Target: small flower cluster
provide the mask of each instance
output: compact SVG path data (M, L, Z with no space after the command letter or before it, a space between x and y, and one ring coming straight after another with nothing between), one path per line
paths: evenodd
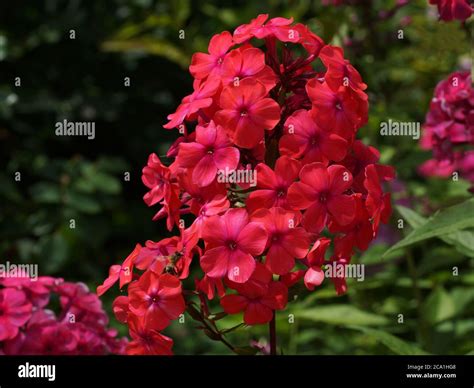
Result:
M101 302L96 294L90 292L84 284L64 282L63 280L49 277L40 277L36 279L25 278L0 278L0 354L7 355L91 355L120 354L124 353L127 342L126 338L116 339L117 331L107 328L108 318L102 307ZM55 314L49 305L58 305L59 313Z
M172 321L181 317L185 310L202 322L209 316L207 301L218 297L225 314L243 313L244 324L250 325L271 322L275 312L286 307L289 288L302 281L310 291L324 282L324 265L335 262L343 266L349 264L355 250L365 250L377 234L380 222L387 222L391 213L390 194L384 192L383 184L394 177L394 168L378 164L380 152L356 139L357 130L367 122L368 100L361 76L344 56L343 49L326 44L305 26L280 17L268 20L268 15L260 15L248 24L238 27L233 34L224 31L211 39L207 52L193 55L190 72L194 79L194 91L183 99L175 113L169 115L165 128L178 130L181 135L171 147L167 155L173 162L166 166L155 153L150 155L141 179L149 190L143 198L148 206L160 205L154 219L165 219L169 231L178 226L179 235L137 246L121 265L112 265L108 279L98 289L99 296L118 281L122 290L127 284L128 292L114 300L114 311L118 320L128 325L132 340L127 348L128 354L171 354L172 340L161 333ZM221 171L255 171L256 184L217 179ZM183 291L183 281L189 277L191 262L199 262L203 275L196 278L194 289ZM331 278L339 295L347 290L346 279ZM193 296L199 297L201 310L194 308ZM297 54L302 47L306 55Z
M473 7L471 4L470 0L429 0L429 3L437 6L440 19L444 21L451 21L455 20L464 21L468 19L472 15L473 11Z
M433 158L429 160L420 166L421 175L430 176L450 177L455 171L462 177L474 184L474 151L472 147L474 143L474 90L472 85L470 72L465 71L452 73L448 78L440 82L435 89L434 96L431 102L429 111L427 115L423 133L420 143L422 148L433 152Z

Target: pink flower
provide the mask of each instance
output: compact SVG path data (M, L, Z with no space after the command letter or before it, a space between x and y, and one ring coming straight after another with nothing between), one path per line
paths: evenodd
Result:
M194 84L194 92L190 95L184 98L175 113L168 115L169 122L165 125L163 127L167 129L171 129L177 127L182 124L184 120L190 118L200 110L211 106L213 102L213 97L216 93L221 83L220 79L216 78L212 78L205 82L199 82L197 79Z
M257 48L243 46L241 48L234 50L226 56L223 64L222 73L222 78L225 86L238 82L246 78L254 76L257 79L265 86L267 92L269 92L276 84L277 79L275 74L269 66L265 64L265 56L264 52Z
M262 208L281 207L287 209L292 209L287 200L287 191L291 184L296 180L301 169L301 162L283 155L276 162L274 171L264 163L261 163L256 166L257 182L257 186L258 190L251 192L246 202L246 206L250 213L258 209Z
M182 294L181 283L179 279L169 274L164 274L158 275L151 271L146 271L139 280L129 285L129 293L130 311L134 314L145 318L148 327L155 330L161 330L165 328L169 325L171 320L178 318L185 310L185 303Z
M346 86L351 88L354 90L365 90L367 86L363 81L358 71L352 66L348 60L344 58L343 48L327 45L321 49L320 56L321 60L328 69L324 77L328 85L332 90L337 91L340 86Z
M347 141L340 136L322 129L318 126L309 111L303 110L298 110L291 115L285 122L285 133L280 140L279 147L282 155L287 155L294 158L302 158L302 163L307 164L313 162L321 162L326 164L330 161L341 161L345 156L347 151L348 145Z
M209 54L203 53L196 53L193 55L189 69L195 79L203 79L209 77L219 76L221 74L222 66L225 56L228 51L233 45L232 35L227 31L222 32L222 33L214 35L211 39L208 48Z
M274 37L283 42L291 42L296 43L299 39L299 34L297 30L289 26L293 21L293 19L288 19L280 17L270 19L266 24L264 24L268 18L268 14L260 14L248 24L239 26L234 32L234 41L237 43L242 43L254 37L260 39L268 37Z
M204 254L201 258L201 267L208 277L215 278L221 278L226 276L231 280L238 283L246 282L252 274L255 268L255 260L253 256L260 255L264 250L267 239L267 234L264 228L260 224L253 222L249 222L249 218L245 209L230 209L224 215L211 217L204 226L203 231L203 238L206 243L206 249Z
M337 90L333 91L326 82L321 83L316 77L307 82L306 90L313 105L314 112L312 113L320 127L327 129L331 129L337 134L348 140L352 138L356 130L366 122L367 118L367 96L361 91L356 92L349 88L342 86Z
M297 226L299 224L300 214L280 208L272 208L270 209L262 209L256 212L252 216L252 221L260 222L265 228L268 234L267 251L265 263L271 272L280 275L286 274L293 269L295 262L295 258L303 258L306 256L310 242L309 236L304 228Z
M32 311L32 306L27 299L24 292L10 288L0 289L0 341L2 341L14 338L18 333L20 327L22 326L30 319Z
M138 256L140 251L142 248L140 244L137 244L134 249L124 261L122 265L112 265L109 270L109 276L105 280L103 284L97 287L97 295L100 296L102 295L109 289L120 279L120 288L127 284L132 280L133 270L135 260Z
M183 167L189 168L193 168L192 178L194 183L201 187L207 186L212 183L218 171L235 170L239 162L239 152L237 148L233 147L221 126L216 126L212 120L207 126L197 126L196 131L196 142L181 143L177 160L178 164Z
M163 335L157 331L149 328L148 326L144 324L143 318L132 316L128 322L130 335L132 340L127 346L127 354L132 355L172 355L173 340L170 338Z
M392 211L391 206L390 193L384 193L382 187L383 182L392 180L395 176L395 170L390 166L385 166L373 164L367 166L365 169L365 176L364 185L368 193L366 201L366 206L369 213L373 220L373 228L375 233L377 231L380 222L387 223Z
M352 186L352 175L347 169L339 165L332 165L327 168L322 164L317 162L306 165L300 172L300 181L293 184L288 191L288 200L296 209L307 209L304 214L303 219L303 225L308 231L319 234L327 223L329 216L333 217L339 224L344 225L349 223L354 219L355 203L353 197L344 193Z
M145 194L144 199L145 203L149 206L152 206L161 201L165 196L168 190L169 190L171 173L169 168L162 164L158 156L154 153L149 155L147 165L142 170L142 180L145 186L151 190Z
M58 323L54 321L47 324L41 324L33 325L28 331L22 350L22 354L35 355L72 355L74 354L78 344L78 338L75 331L70 328L67 324Z
M242 311L244 312L244 322L248 325L263 324L269 322L273 316L273 310L283 310L286 306L288 295L287 287L282 282L276 281L272 281L272 274L259 262L252 277L246 284L234 284L229 286L237 290L238 294L233 294L225 295L221 300L221 305L226 313L231 314L236 314Z
M324 278L324 273L322 268L321 268L325 261L324 255L326 251L330 244L331 240L326 238L321 238L316 241L308 254L307 263L309 268L307 270L304 276L304 281L305 285L309 290L313 290L317 286L318 286L323 282Z
M245 148L253 148L264 139L264 130L272 130L280 120L280 108L276 101L270 98L266 98L267 92L265 86L260 82L253 78L246 78L239 82L239 86L228 86L222 92L220 98L220 105L222 109L216 113L215 120L227 130L232 140L237 146Z
M437 5L440 19L447 21L451 21L455 19L462 21L468 19L472 14L473 10L468 0L429 0L430 4Z

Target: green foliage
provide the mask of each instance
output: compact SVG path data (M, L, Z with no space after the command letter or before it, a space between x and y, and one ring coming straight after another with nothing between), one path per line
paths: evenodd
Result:
M407 217L407 220L412 226L417 225L411 233L391 247L384 255L387 255L396 250L433 237L441 236L444 241L461 249L461 252L468 254L474 258L474 233L469 231L461 231L466 228L474 227L474 199L470 199L464 202L440 211L435 214L427 220L425 220L414 212L407 208L399 207L399 211Z

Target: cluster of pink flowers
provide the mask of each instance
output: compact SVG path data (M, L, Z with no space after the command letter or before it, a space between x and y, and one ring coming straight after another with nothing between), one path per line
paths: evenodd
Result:
M462 177L474 184L474 151L472 147L474 143L474 90L472 86L471 76L468 71L452 73L448 78L440 82L435 89L434 96L431 102L429 111L427 115L423 133L420 143L422 148L433 152L433 158L429 160L420 166L420 172L426 176L450 177L456 172Z
M446 21L450 21L454 20L465 21L472 15L473 11L473 7L470 0L429 0L429 3L437 6L440 19Z
M128 292L114 300L114 311L118 320L128 325L132 340L127 348L128 354L170 354L173 342L161 332L191 306L195 317L193 297L200 298L200 314L209 315L207 302L217 296L226 314L243 313L244 324L265 324L273 319L275 311L285 309L289 288L302 281L310 291L323 282L325 265L331 263L347 266L356 250L365 250L376 235L381 222L386 223L391 213L390 194L383 191L383 184L394 177L394 168L378 164L380 152L356 139L357 130L367 122L368 100L360 74L344 56L343 49L326 44L305 26L280 17L268 20L268 15L260 15L249 23L238 27L233 34L226 31L213 37L206 52L193 55L190 72L194 79L194 91L184 99L163 127L178 130L181 135L171 147L167 155L173 162L166 166L155 153L150 155L141 178L149 190L144 197L145 204L160 207L153 220L164 219L170 231L177 227L180 235L137 246L121 265L113 265L107 278L97 291L101 295L118 281L121 289L128 285ZM183 281L189 277L191 263L199 263L204 274L195 279L194 289L183 291ZM331 278L339 295L347 290L346 281L343 277ZM233 179L254 174L255 182ZM300 45L306 54L294 55ZM320 71L311 65L318 62Z
M84 284L64 282L63 280L49 277L40 277L36 279L0 277L0 354L7 355L91 355L120 354L124 353L127 342L126 338L117 339L117 331L107 328L108 318L102 307L101 302L96 294L90 292ZM58 304L58 315L53 311L50 306Z

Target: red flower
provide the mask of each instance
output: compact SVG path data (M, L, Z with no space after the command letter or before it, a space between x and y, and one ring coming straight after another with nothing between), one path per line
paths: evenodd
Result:
M211 106L213 102L212 98L220 86L221 82L219 78L212 78L204 82L195 81L194 86L194 92L190 95L184 98L175 113L168 115L169 122L163 126L164 128L171 129L179 126L184 120L193 117L191 116L200 110Z
M150 330L142 318L133 315L128 322L130 335L133 340L127 345L126 352L130 355L172 355L173 340L170 338L163 335L155 330Z
M200 281L196 281L196 289L200 292L205 294L209 300L213 299L215 295L221 297L225 294L225 290L224 285L222 279L218 278L211 278L205 275Z
M352 145L352 152L346 156L346 158L340 163L350 170L353 175L353 187L356 192L365 192L366 191L363 185L363 181L365 180L365 168L367 165L377 163L380 157L380 152L375 148L371 146L366 146L361 140L355 140Z
M244 321L247 325L251 325L268 323L273 318L273 310L281 310L285 308L287 303L288 293L287 287L281 282L271 280L272 275L263 265L259 263L249 282L239 285L234 284L232 287L237 290L238 294L225 295L221 300L221 305L226 313L231 314L235 314L244 311Z
M309 267L306 272L304 276L304 282L306 286L309 290L313 290L315 286L319 286L324 280L324 273L322 268L321 268L325 261L324 255L326 251L330 244L331 240L326 238L321 238L316 241L308 254L307 261Z
M289 26L293 22L293 18L289 19L279 17L271 19L265 24L264 23L268 18L268 14L260 14L248 24L242 25L235 29L234 34L234 41L237 43L242 43L254 37L260 39L268 37L274 37L283 42L298 42L299 38L299 34L297 30Z
M364 185L368 193L366 201L366 206L369 213L373 220L373 229L376 234L380 221L387 223L392 211L390 197L390 193L384 193L382 189L382 182L392 180L395 176L395 170L390 166L385 166L373 164L366 167L365 172L366 179L364 181Z
M339 165L333 165L326 168L322 163L312 163L303 167L300 173L300 181L291 185L288 191L288 200L296 209L307 209L303 217L303 225L309 232L320 233L326 224L330 215L343 226L349 223L354 219L355 203L353 197L343 193L352 186L352 175L347 169Z
M447 21L451 21L455 19L462 21L468 19L472 14L473 10L468 0L429 0L430 4L437 5L440 19Z
M154 153L149 155L147 165L142 170L142 180L145 186L151 190L144 195L144 200L147 206L152 206L159 202L164 198L167 191L169 190L171 173L169 168L162 164L158 156Z
M316 57L318 56L321 49L324 45L324 43L322 39L311 31L308 27L298 22L294 27L298 32L300 36L299 42L308 52Z
M302 162L305 164L313 162L321 162L326 164L330 161L341 161L345 156L347 151L348 145L347 141L341 137L335 134L322 129L318 126L309 111L304 110L298 110L291 115L285 122L285 133L280 140L279 147L282 155L287 155L294 158L302 158Z
M295 264L295 258L304 258L307 254L310 241L308 234L304 228L296 226L299 224L300 214L280 208L273 208L269 209L262 209L256 212L252 216L252 220L263 224L268 233L267 251L265 263L272 273L283 275L291 271Z
M267 234L264 228L260 225L254 222L249 222L249 218L245 209L230 209L224 215L211 217L204 226L203 231L203 238L206 243L206 250L204 255L200 258L201 267L208 277L215 278L221 278L226 276L231 280L238 283L246 282L252 274L255 268L255 260L253 256L260 255L264 250L267 239Z
M222 32L222 33L214 35L211 39L208 48L209 54L203 53L196 53L193 55L189 69L195 79L203 79L209 76L211 78L215 76L219 76L221 74L222 66L225 56L228 51L233 45L232 35L227 31Z
M201 206L198 212L197 216L189 230L193 234L199 238L202 238L202 233L203 227L208 218L222 213L229 209L230 204L226 196L217 196L212 200L207 202Z
M194 78L193 93L182 100L175 113L171 114L165 128L179 127L181 135L172 145L166 155L172 161L164 166L156 155L151 156L142 178L149 191L145 196L145 203L160 206L153 220L165 218L168 230L178 227L178 235L157 242L149 241L120 266L112 266L108 280L97 290L102 293L120 278L121 285L128 284L128 294L115 299L113 310L118 320L129 325L132 341L128 347L129 354L170 354L172 341L159 333L185 309L180 280L188 279L192 262L198 258L204 274L194 274L194 290L186 294L205 317L213 317L208 299L221 298L221 305L228 314L243 312L245 324L269 323L276 310L283 309L287 303L288 289L303 279L310 290L320 284L324 278L325 250L334 242L330 261L346 266L356 248L365 249L377 231L379 222L386 221L390 213L389 196L383 191L382 182L390 178L389 167L378 166L379 151L356 140L357 130L368 120L368 99L360 73L345 59L343 50L326 44L306 26L284 18L269 19L263 14L236 29L232 36L227 31L212 37L207 53L198 53L193 56L190 72ZM442 150L469 141L462 123L474 123L464 91L447 90L440 106L450 106L451 112L436 109L437 124L431 125L424 143L443 142ZM474 176L474 152L471 157L456 161L465 176ZM344 292L347 287L344 278L333 278L337 292ZM311 244L327 226L332 239L322 238ZM321 72L313 65L320 58L326 70ZM93 316L83 305L84 297L79 304L88 317ZM81 337L95 342L93 333ZM254 45L255 39L263 39L262 44ZM124 268L135 269L125 276ZM236 291L225 295L227 288ZM460 156L445 152L458 160ZM296 44L305 50L294 50Z
M243 46L244 47L234 50L226 56L223 64L222 79L225 86L238 82L249 77L255 77L265 86L267 93L276 85L277 79L275 74L269 66L265 64L265 56L264 52L257 48Z
M276 162L274 171L264 163L261 163L256 166L257 182L257 186L258 190L251 192L246 202L246 206L250 213L258 209L276 207L280 207L291 210L291 208L287 201L287 191L291 184L297 179L301 166L300 162L283 155Z
M109 289L120 279L120 288L127 284L132 280L134 263L139 253L142 248L140 244L137 244L134 249L130 254L124 261L122 265L112 265L109 270L109 277L105 280L103 284L97 287L97 295L100 296L106 292Z
M130 307L130 311L134 314L144 318L147 327L151 329L161 330L168 326L171 320L177 319L185 310L185 304L179 279L169 274L164 274L158 275L151 271L146 271L139 280L131 284L128 289L129 293Z
M2 341L14 338L18 333L20 327L22 326L30 319L32 311L32 305L27 299L24 292L10 288L0 289L0 341Z
M265 86L260 82L253 78L246 78L241 81L238 86L228 86L222 91L220 99L220 105L222 109L216 113L215 120L228 131L233 142L240 147L247 148L253 148L264 138L264 130L272 130L280 120L280 108L276 101L270 98L266 98L267 92Z
M341 237L338 243L341 247L343 256L348 257L352 256L353 248L357 247L364 252L368 247L374 236L374 233L370 217L365 206L364 200L362 198L362 194L354 194L353 196L355 200L356 207L354 220L350 224L344 225L340 225L336 222L333 222L328 226L331 233L341 232L345 233L345 236Z
M348 60L344 59L343 48L327 45L320 51L320 57L325 66L328 68L324 78L329 87L334 91L338 91L339 87L342 86L350 87L354 90L365 90L368 86L362 82L362 79L358 71L352 66Z
M194 183L201 187L211 184L219 170L236 170L239 160L239 152L237 148L234 148L221 127L215 125L212 120L207 126L197 126L196 131L196 142L181 143L177 161L180 166L188 168L193 168L192 178Z
M307 82L306 88L308 95L312 102L314 111L313 116L322 128L333 129L335 133L343 137L348 140L352 138L358 128L366 122L367 118L367 96L361 91L356 92L349 88L342 86L337 90L333 91L326 82L321 83L316 77Z

